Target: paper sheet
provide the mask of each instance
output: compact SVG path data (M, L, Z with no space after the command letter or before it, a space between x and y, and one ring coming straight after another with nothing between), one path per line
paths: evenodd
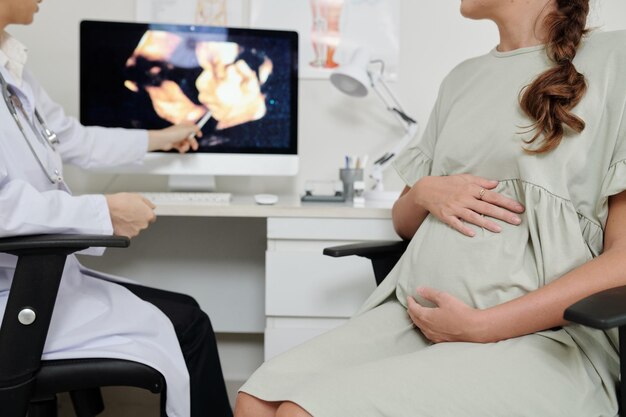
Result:
M348 61L357 47L366 47L372 59L382 59L385 64L384 78L390 80L397 78L399 55L400 0L250 0L250 23L253 28L296 30L300 36L300 78L327 78L335 67Z
M136 20L142 22L174 23L179 24L192 24L222 26L243 26L243 0L136 0Z

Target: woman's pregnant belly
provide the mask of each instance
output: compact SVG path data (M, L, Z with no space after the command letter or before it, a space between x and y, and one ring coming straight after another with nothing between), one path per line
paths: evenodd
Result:
M418 302L427 303L414 295L416 288L426 286L452 294L475 308L486 308L516 298L540 287L544 283L542 272L536 261L537 252L533 246L530 232L526 220L517 226L499 222L503 229L499 234L475 227L476 236L472 237L465 236L430 215L424 220L399 263L392 273L399 274L396 294L401 302L405 303L407 295L415 296Z

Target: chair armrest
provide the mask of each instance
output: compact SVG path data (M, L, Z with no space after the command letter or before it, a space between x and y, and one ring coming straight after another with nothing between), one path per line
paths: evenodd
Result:
M43 349L55 303L67 255L91 247L129 247L129 238L99 235L69 235L57 234L10 237L0 239L0 251L18 256L13 278L0 328L0 401L3 391L7 392L16 387L21 386L28 390L35 374L39 368Z
M566 309L563 319L573 322L581 324L598 329L608 329L622 326L626 324L626 286L622 286L599 292L583 299Z
M323 254L334 257L341 257L355 255L367 258L371 260L375 279L378 286L395 265L404 252L410 241L374 241L372 242L365 242L325 248Z
M370 258L383 255L396 254L402 254L406 248L409 242L407 241L374 241L372 242L364 242L325 248L323 251L324 255L335 257L341 257L355 255Z
M92 247L128 247L130 243L129 239L126 237L103 235L85 235L63 234L51 234L49 235L35 235L0 238L0 252L10 253L16 255L42 253L63 253L68 254L76 251L80 251Z

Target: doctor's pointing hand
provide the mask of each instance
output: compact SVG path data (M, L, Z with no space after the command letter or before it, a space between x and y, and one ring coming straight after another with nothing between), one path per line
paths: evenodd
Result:
M132 193L118 193L105 196L108 207L114 234L131 238L136 236L143 230L148 228L150 224L156 221L155 205L140 194ZM148 151L167 151L175 149L182 153L192 150L197 150L198 144L195 137L202 134L200 130L194 123L182 123L159 130L148 131Z

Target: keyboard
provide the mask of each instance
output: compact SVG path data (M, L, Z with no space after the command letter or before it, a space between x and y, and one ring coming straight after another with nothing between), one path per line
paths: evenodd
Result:
M188 204L209 205L225 205L230 203L232 197L231 193L209 192L142 192L141 194L157 206L162 205Z

